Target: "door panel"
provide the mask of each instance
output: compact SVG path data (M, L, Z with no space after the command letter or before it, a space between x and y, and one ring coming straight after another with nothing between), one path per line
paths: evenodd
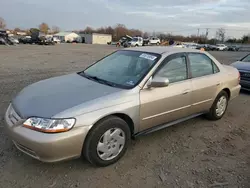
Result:
M196 113L206 111L210 109L216 96L217 91L220 86L220 73L218 73L218 68L214 63L207 55L200 53L188 53L188 58L190 66L190 70L192 77L192 88L193 92L191 98L192 103L192 107L191 109L193 113Z
M204 77L196 78L192 80L192 90L193 90L191 98L192 104L192 112L195 113L201 112L209 110L212 105L214 100L216 96L215 95L220 84L219 79L217 75L213 74L213 75L206 76Z
M188 115L191 105L191 97L192 85L189 79L188 68L185 53L179 53L168 56L161 64L156 71L152 78L159 77L168 78L170 84L166 87L144 88L140 93L140 103L141 101L140 112L141 124L140 131L150 128L154 126L166 123Z
M168 122L190 115L191 99L191 80L187 80L181 82L170 85L166 87L149 89L145 89L141 90L140 95L141 106L140 109L141 124L140 131Z

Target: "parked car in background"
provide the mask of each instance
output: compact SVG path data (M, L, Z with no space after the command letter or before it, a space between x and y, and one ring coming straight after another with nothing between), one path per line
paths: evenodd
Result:
M32 44L33 42L30 36L25 36L20 38L19 39L19 43L26 44Z
M6 45L6 41L4 40L5 39L0 36L0 45Z
M224 51L228 50L228 47L224 44L218 44L216 45L218 50L220 51Z
M143 46L143 38L141 37L133 37L133 39L132 40L128 42L128 46L135 47Z
M54 45L55 43L51 37L48 37L42 36L40 37L39 37L37 42L36 43L40 45Z
M240 48L238 46L234 45L228 47L228 51L239 51Z
M195 49L199 49L199 50L203 48L205 51L213 51L218 49L215 47L215 46L207 44L201 44L197 45L197 48Z
M128 42L130 42L133 38L131 36L127 35L123 37L116 43L116 46L119 46L128 47Z
M222 118L226 111L229 101L238 96L240 88L239 81L239 72L234 67L222 65L210 54L198 50L167 47L139 47L120 50L108 55L87 68L76 73L47 79L30 85L23 89L11 102L5 114L6 131L18 149L36 159L47 162L55 162L79 157L83 155L90 163L100 166L106 166L116 162L123 156L129 144L130 138L150 133L204 114L211 120L217 120Z
M231 64L233 67L237 68L240 73L241 78L240 83L242 87L243 90L247 90L250 91L250 54L247 55L241 59Z
M195 49L197 49L198 44L184 44L186 48Z
M11 40L7 33L5 33L1 32L0 35L0 44L3 45L14 45L15 44L14 41Z
M152 45L160 45L161 42L159 38L155 37L151 37L150 39L149 37L149 44Z
M180 43L176 44L173 44L172 47L179 48L186 48L186 45L182 44L178 44Z
M215 45L208 44L208 45L210 49L210 51L218 51L220 49Z
M53 37L53 42L57 44L61 43L61 40L56 37Z
M19 40L13 37L8 37L10 41L14 44L19 44Z

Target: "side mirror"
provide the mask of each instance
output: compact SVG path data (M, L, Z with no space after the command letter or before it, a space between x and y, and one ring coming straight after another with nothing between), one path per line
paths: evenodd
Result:
M150 88L151 87L165 87L169 85L169 79L164 77L155 77L153 78L151 77L148 82L147 86Z

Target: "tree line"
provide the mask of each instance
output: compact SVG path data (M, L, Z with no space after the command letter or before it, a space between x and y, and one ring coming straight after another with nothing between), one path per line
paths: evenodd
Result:
M112 39L113 41L117 41L122 37L126 35L133 36L142 36L143 38L147 38L152 35L157 37L161 39L161 41L168 41L170 40L186 42L195 42L203 44L207 43L208 44L215 44L219 42L238 43L249 43L250 45L250 34L247 34L241 37L240 39L232 38L226 40L226 33L225 29L221 28L219 28L216 32L216 38L208 39L207 35L189 35L191 36L176 35L168 33L157 32L152 34L153 33L143 32L142 30L138 29L132 29L128 28L123 24L118 24L114 26L101 27L96 29L88 26L85 29L81 30L75 30L74 32L80 33L84 33L88 34L97 33L108 34L112 35ZM58 26L54 26L50 27L47 23L44 22L40 24L38 28L32 28L24 31L28 34L29 35L30 35L32 31L36 30L41 32L45 34L54 34L60 32L60 28ZM2 29L6 28L6 23L4 19L0 17L0 29ZM23 31L19 28L16 28L13 30L14 34L18 32Z

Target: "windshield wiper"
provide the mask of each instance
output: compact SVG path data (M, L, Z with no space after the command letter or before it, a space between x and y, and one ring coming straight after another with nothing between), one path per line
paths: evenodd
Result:
M107 85L114 87L117 87L117 85L111 82L98 78L99 77L89 75L83 72L82 72L79 74L91 80L97 81L99 83Z

